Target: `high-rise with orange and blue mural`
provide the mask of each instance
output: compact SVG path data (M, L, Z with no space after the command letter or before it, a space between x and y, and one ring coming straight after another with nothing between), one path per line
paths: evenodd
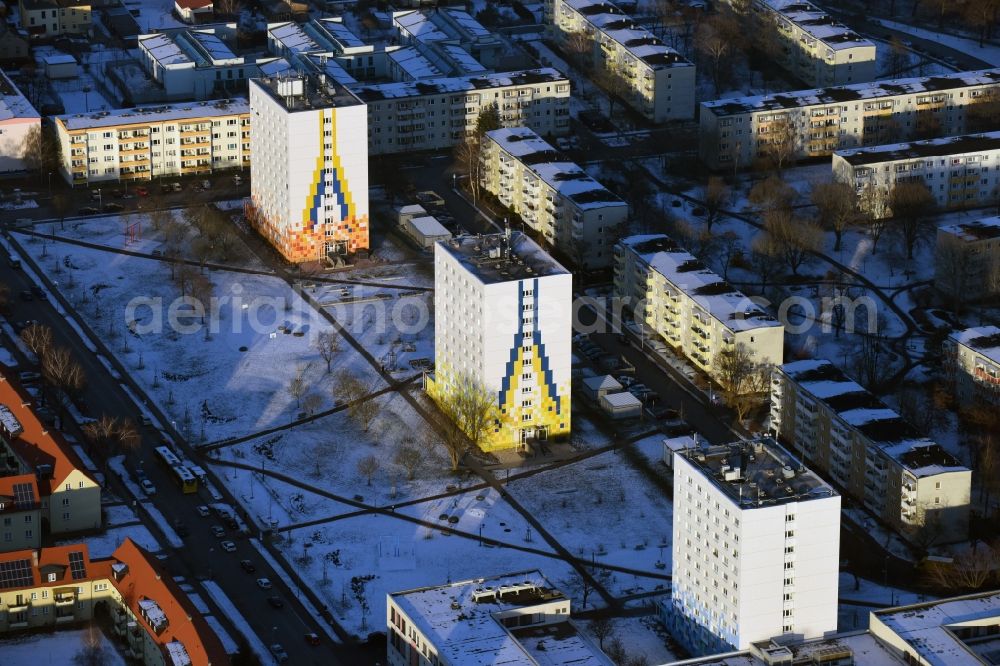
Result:
M474 387L488 394L497 407L479 444L485 451L523 447L527 442L565 437L570 433L572 275L525 235L518 232L480 236L466 236L437 244L435 251L435 373L426 381L429 394L438 401L447 400L449 395Z
M369 248L367 113L365 105L348 90L319 78L298 75L281 78L252 79L250 83L251 130L251 198L246 204L247 220L288 259L294 262L320 261L330 257L351 255Z

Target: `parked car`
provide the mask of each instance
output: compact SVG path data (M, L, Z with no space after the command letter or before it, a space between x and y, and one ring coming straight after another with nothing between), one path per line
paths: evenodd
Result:
M34 296L30 290L22 290L19 292L19 296L22 301L28 302L34 300Z
M179 182L174 182L170 184L170 187L173 192L181 192L183 188Z
M91 207L83 207L78 210L79 215L92 215L97 214L100 212L97 208Z
M222 549L228 552L235 552L237 548L235 542L228 540L226 541L222 541L220 545L221 545Z
M273 644L268 647L277 662L282 663L288 660L289 658L288 654L280 644Z
M279 609L284 607L284 601L279 596L273 595L267 598L267 602L272 608Z
M187 526L183 523L179 521L175 521L174 526L174 530L180 538L184 538L190 535L190 531Z
M47 300L48 297L47 292L37 285L32 285L31 290L32 294L39 300Z
M147 197L149 194L149 189L144 186L140 186L135 188L136 194L141 197Z
M143 479L140 483L142 489L146 495L151 496L156 494L156 490L155 486L152 482L147 479Z
M11 255L8 260L8 264L10 268L17 269L22 268L22 264L20 258L15 255Z
M199 505L196 509L200 517L207 517L210 515L210 511L208 507L204 505Z
M256 583L258 587L264 590L269 590L273 587L271 582L267 577L264 577L256 579Z
M248 573L255 573L256 569L255 565L249 560L241 560L240 565L243 570Z
M310 632L305 634L304 637L305 640L309 645L316 646L320 645L321 641L319 636L315 633Z
M211 533L217 538L221 538L225 536L226 532L224 528L218 525L211 526Z

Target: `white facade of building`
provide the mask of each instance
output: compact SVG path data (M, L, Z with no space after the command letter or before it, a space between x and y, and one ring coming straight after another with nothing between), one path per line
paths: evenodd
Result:
M673 564L672 596L665 604L665 618L679 641L696 654L748 648L752 642L779 636L817 638L836 631L838 606L840 495L772 440L764 440L678 451L673 454L674 477Z
M743 345L753 353L756 362L767 365L781 364L783 360L784 327L744 295L728 285L702 263L662 234L623 238L615 247L614 270L615 296L626 300L625 307L631 309L641 308L636 313L674 349L694 362L698 368L713 378L718 374L717 357L722 351Z
M577 165L568 161L532 130L524 128L488 131L482 142L480 176L482 185L560 252L571 259L576 266L589 270L609 267L612 263L613 247L627 221L628 205L587 174Z
M968 538L971 471L940 446L901 418L878 398L847 377L834 364L824 360L801 360L774 369L771 394L771 424L776 433L812 466L906 538L917 541L925 537L935 544L960 541Z
M68 183L75 185L106 181L131 180L149 180L158 176L203 174L222 169L244 168L250 165L250 108L245 97L227 100L152 106L84 114L68 114L53 118L60 144L60 173Z
M445 396L467 381L498 396L496 422L479 446L487 450L517 448L531 441L568 436L570 431L572 295L572 275L521 232L483 236L460 236L435 247L435 376L427 381L431 397Z
M252 201L248 208L248 219L290 262L321 261L330 256L351 254L369 248L368 161L365 106L347 90L334 84L300 76L285 78L253 79L250 84L250 104L254 120L251 148L254 159L251 166Z
M545 0L546 21L556 42L566 49L574 35L583 35L592 42L590 57L595 67L618 75L627 84L626 100L633 109L652 122L693 119L695 110L695 66L647 30L639 26L617 6L606 0Z
M41 128L41 119L39 114L2 70L0 70L0 172L13 172L25 170L26 165L23 159L24 141L35 128Z
M1000 405L1000 328L993 326L983 326L953 332L945 342L945 364L954 378L959 404L969 405L978 402L989 405Z
M937 232L935 260L935 287L944 294L960 302L973 301L1000 295L1000 215L939 227Z
M825 12L805 0L754 0L750 7L758 22L775 34L780 41L778 55L781 64L795 76L815 87L867 82L876 79L876 47L874 43L834 20Z
M832 165L834 178L853 186L860 195L869 187L889 201L892 189L899 183L909 182L924 183L934 197L938 207L951 209L986 206L1000 199L1000 131L905 143L837 151L833 154ZM892 213L889 205L877 208L884 211L886 216Z
M908 140L922 135L941 136L961 134L968 131L969 107L980 102L988 102L1000 87L1000 68L881 82L863 83L835 87L702 102L700 117L700 157L711 168L746 168L768 153L769 147L779 143L792 146L796 158L829 157L836 151Z
M350 86L353 92L367 104L369 120L369 151L375 155L421 150L438 150L452 147L473 133L480 113L489 105L496 104L504 127L526 126L543 136L566 135L569 130L570 82L555 69L546 68L497 74L411 81L405 82Z

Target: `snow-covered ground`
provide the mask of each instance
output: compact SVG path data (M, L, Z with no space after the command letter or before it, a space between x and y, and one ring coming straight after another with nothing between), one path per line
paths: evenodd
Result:
M63 666L74 663L74 659L84 647L88 634L87 630L62 630L55 632L45 632L29 634L0 640L0 661L6 666ZM113 643L98 630L97 635L103 648L104 659L101 663L105 666L126 666L126 661L117 651Z
M246 638L251 649L266 666L276 666L276 662L265 645L252 629L245 618L217 583L211 580L202 582L203 588L227 618Z
M980 47L978 40L959 37L923 29L887 19L880 19L877 21L886 27L924 39L937 42L958 51L980 59L994 66L1000 66L1000 47L987 43Z
M132 524L127 526L109 527L101 534L84 536L56 542L60 545L69 545L81 542L87 543L91 558L98 558L110 557L117 548L123 543L126 538L131 538L135 543L155 554L161 550L161 545L145 526L138 524Z

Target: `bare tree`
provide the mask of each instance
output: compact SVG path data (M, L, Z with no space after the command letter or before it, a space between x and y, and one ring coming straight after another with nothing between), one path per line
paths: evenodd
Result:
M604 650L608 657L618 666L624 666L624 663L627 658L626 650L622 641L618 636L613 636L609 642L607 649Z
M75 360L67 349L62 347L50 347L42 357L42 375L45 381L54 389L69 395L76 394L84 387L86 379L83 367Z
M1000 565L1000 554L994 546L976 541L970 549L964 550L954 557L951 562L929 562L928 567L928 575L931 583L945 590L956 592L966 592L981 589L988 582L996 578L997 570Z
M809 257L820 248L822 240L822 231L813 221L794 218L789 209L777 209L767 213L764 218L764 231L770 236L771 241L768 245L771 251L776 251L796 277L799 270Z
M849 227L857 222L858 216L855 191L849 184L838 181L828 181L816 184L812 189L811 194L812 203L817 207L819 220L823 227L833 231L835 238L834 251L840 251L843 234Z
M127 420L122 420L103 414L101 417L84 425L82 430L91 447L95 451L103 458L105 470L107 469L108 461L111 456L119 452L129 453L137 450L141 442L141 437L133 424Z
M576 31L567 35L563 44L564 50L576 66L585 72L589 72L593 66L595 43L594 39L582 31Z
M742 243L738 233L728 230L718 236L717 240L718 254L718 260L721 270L721 275L725 281L729 279L729 271L734 261L742 255Z
M790 208L797 192L779 175L771 175L766 178L754 184L749 193L748 200L762 212L784 208Z
M335 331L329 330L320 332L315 340L314 345L318 353L326 364L327 373L331 372L333 360L341 350L340 337Z
M323 406L323 397L318 393L312 392L305 395L302 399L302 407L307 413L311 415L317 412Z
M730 60L738 48L741 27L731 14L720 12L699 24L695 32L694 47L711 73L713 88L716 94L720 92L723 82L723 74L727 72Z
M408 480L413 480L417 470L421 464L423 457L420 451L406 443L402 443L397 446L394 456L394 462L406 471Z
M455 145L454 154L456 169L466 175L469 189L474 202L478 201L481 189L482 159L481 143L477 137L471 136Z
M614 109L616 100L626 100L631 97L632 87L622 74L616 70L606 65L593 76L593 80L608 96L609 105L608 116L614 118Z
M996 130L1000 125L1000 89L991 87L984 90L967 107L966 115L967 131L972 132L979 132Z
M779 173L787 166L793 163L798 153L798 131L794 123L787 114L769 124L760 139L761 145L760 150L766 157L771 164Z
M875 319L874 330L864 331L858 331L860 342L858 354L855 360L856 372L861 384L873 392L881 383L889 373L890 369L886 361L887 354L884 348L886 338L885 333L886 321L884 315L879 314Z
M739 421L743 421L752 410L764 402L770 379L770 372L767 366L756 361L753 350L743 343L738 343L723 350L717 355L716 364L717 370L716 377L721 389L723 399L727 406L734 410Z
M349 416L359 424L367 432L380 410L380 401L373 396L377 389L379 380L376 376L367 382L352 374L349 370L345 369L337 373L335 378L334 395L335 399L346 404Z
M706 212L705 217L706 228L710 231L713 225L719 218L724 208L730 197L730 189L722 178L715 176L711 176L702 191L702 198L704 207Z
M780 251L770 234L761 231L754 238L751 245L750 262L753 270L761 279L761 286L762 290L766 289L770 283L770 279L779 274L782 261L780 257Z
M45 181L46 174L57 169L60 163L59 150L59 141L53 130L47 126L35 125L28 130L24 136L21 146L21 157L29 171L37 171L41 183Z
M895 185L890 194L890 202L893 214L893 218L904 241L906 247L908 259L912 259L915 246L919 241L928 237L933 230L931 219L935 206L935 197L923 182L902 182Z
M909 63L910 57L909 51L897 36L893 35L889 44L890 50L888 63L888 73L890 77L895 78L901 77Z
M498 417L498 411L495 394L470 377L464 375L455 377L452 382L440 389L436 397L439 407L446 418L442 443L450 459L452 470L457 470L459 462L471 444L478 447L484 439Z
M295 375L289 381L287 389L289 395L295 400L297 409L301 407L301 403L302 397L308 392L308 387L304 375L304 368L300 367Z
M361 458L357 461L357 469L359 474L367 479L367 485L371 486L373 478L377 473L380 467L380 462L378 458L373 455L368 455Z
M609 638L613 631L613 626L609 618L605 616L599 616L589 623L590 630L594 637L598 640L600 649L604 650L604 641Z
M73 664L76 666L103 666L111 661L103 643L101 631L97 625L92 622L86 628L81 638L81 646L79 650L73 657Z
M65 192L56 192L52 197L50 204L53 214L59 221L60 225L60 229L64 229L64 222L66 217L72 209L73 202Z
M21 330L20 337L21 339L31 352L40 358L50 349L53 343L53 333L51 328L39 323L33 323Z
M869 184L864 187L858 199L859 208L862 214L861 219L862 224L867 230L872 240L872 255L876 254L878 242L882 236L888 224L889 208L889 196L885 189Z

